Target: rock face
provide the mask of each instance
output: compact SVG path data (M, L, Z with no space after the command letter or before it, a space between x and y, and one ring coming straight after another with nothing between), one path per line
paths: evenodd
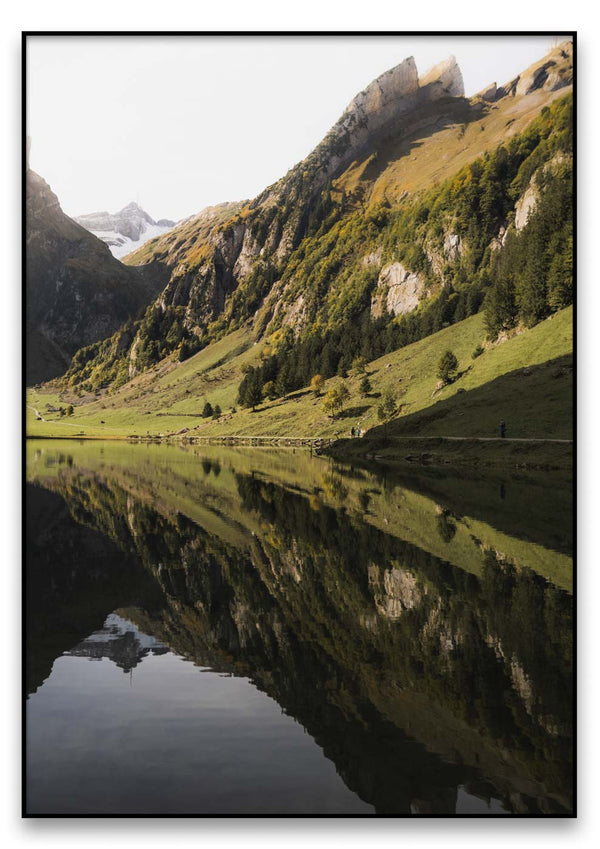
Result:
M435 100L445 96L458 97L464 97L464 85L462 74L454 56L452 56L435 66L422 77L419 82L421 89L426 89L429 98Z
M407 110L414 104L419 88L419 82L417 68L413 57L409 57L400 64L389 70L368 85L366 89L353 99L334 128L338 130L351 129L355 126L363 126L370 134L385 125L390 119Z
M107 244L115 257L120 258L136 249L150 239L163 234L175 226L175 222L168 219L153 220L138 204L132 202L117 213L100 212L77 216L74 220Z
M573 74L572 67L568 69L563 67L559 60L572 56L572 44L569 42L562 45L554 51L556 56L551 55L548 60L533 66L520 76L516 89L516 95L526 95L538 89L542 88L547 91L555 91L573 82Z
M496 98L498 89L495 81L474 96L478 97L485 101L489 102L493 102Z
M445 238L444 243L444 255L448 261L453 262L462 254L462 244L460 236L457 234L448 233Z
M554 156L551 161L547 163L541 168L534 172L528 185L524 193L517 201L515 205L515 229L518 231L525 227L533 210L534 210L538 202L540 194L539 181L546 174L551 173L564 162L564 155L560 153Z
M538 198L538 191L534 181L532 180L526 190L522 197L517 200L515 207L515 227L518 232L526 226L530 215L537 204Z
M374 139L393 128L398 131L398 123L409 119L409 113L419 105L445 97L464 97L464 86L461 71L453 55L419 78L414 58L410 57L380 76L355 97L319 146L316 151L330 160L327 170L328 176L357 157L368 143L372 144Z
M497 101L507 96L525 96L537 90L542 89L549 92L558 90L573 83L573 47L572 42L567 41L555 48L542 60L532 65L521 74L498 88L495 82L474 96L490 102Z
M372 313L375 318L382 315L384 302L388 312L394 315L406 314L417 308L419 301L425 290L425 282L419 274L409 271L399 262L394 262L382 268L378 280L377 289L372 302Z
M389 620L396 620L400 618L404 611L412 609L419 605L422 599L422 594L415 577L409 570L394 568L384 570L372 564L368 571L369 583L372 589L376 608L380 615Z
M126 267L112 257L106 245L62 212L58 199L44 180L30 169L26 172L26 313L27 335L26 380L29 385L59 375L65 370L72 355L77 349L108 336L154 298L166 281L166 275L154 264L141 270Z

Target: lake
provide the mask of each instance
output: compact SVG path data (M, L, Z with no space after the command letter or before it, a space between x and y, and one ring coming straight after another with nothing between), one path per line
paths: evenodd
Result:
M453 470L448 467L354 468L303 451L90 441L28 440L27 445L25 590L26 634L26 809L28 814L203 815L569 815L573 809L572 488L567 474L518 470Z

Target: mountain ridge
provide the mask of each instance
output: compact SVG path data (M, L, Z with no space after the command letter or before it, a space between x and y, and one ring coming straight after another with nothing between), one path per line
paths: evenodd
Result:
M508 84L466 100L460 70L452 56L419 78L411 57L376 79L352 100L338 121L311 154L253 200L220 205L184 221L166 235L150 241L126 258L126 265L158 264L170 279L138 325L79 355L68 375L69 385L117 387L170 354L183 361L202 347L250 321L254 338L278 339L267 346L276 354L289 329L294 340L309 332L321 334L320 351L333 329L356 335L365 315L380 334L396 312L406 313L401 287L407 280L415 287L409 310L436 318L429 305L462 289L460 310L478 309L489 282L480 263L490 263L492 245L511 227L511 210L522 189L504 186L489 213L469 212L463 223L454 222L451 207L434 229L423 206L413 224L422 234L415 241L402 222L411 221L422 193L460 171L480 157L476 172L502 167L485 159L506 143L513 147L512 176L540 139L519 141L520 135L544 109L563 96L572 79L572 45L560 45ZM467 280L472 279L477 290L467 305ZM373 308L373 295L378 294L381 307ZM484 232L470 232L484 220ZM525 94L517 94L520 81Z

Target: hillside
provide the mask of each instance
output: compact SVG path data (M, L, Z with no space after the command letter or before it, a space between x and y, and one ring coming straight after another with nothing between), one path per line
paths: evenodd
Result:
M80 348L108 336L146 307L164 285L165 277L156 263L140 269L125 267L113 257L105 244L63 213L56 195L39 175L27 167L26 179L26 381L28 385L58 376L67 369L72 355Z
M279 381L283 394L307 386L317 367L326 379L347 370L358 353L370 360L477 312L485 296L498 305L487 329L496 335L521 321L528 327L571 302L570 259L573 241L570 220L572 137L571 123L572 45L564 43L514 80L467 100L463 95L461 72L452 58L420 78L411 58L374 81L354 99L335 126L307 158L252 201L211 208L145 245L127 258L128 265L160 266L170 281L139 322L111 338L79 352L64 383L88 393L119 386L169 357L183 362L200 349L239 329L268 348L270 377L263 369L259 382ZM522 270L522 255L532 255L538 268ZM509 310L501 287L511 286Z
M274 435L321 436L348 435L352 426L367 430L378 425L377 409L385 393L392 391L400 406L399 416L389 427L409 435L496 436L499 419L507 419L510 437L570 438L572 434L572 310L570 306L530 329L524 329L500 343L485 342L484 314L475 315L422 340L374 360L365 367L372 388L364 398L359 392L363 376L352 370L348 378L334 377L324 383L320 398L307 389L290 393L286 399L265 400L254 410L237 405L238 386L248 368L260 361L265 344L253 344L249 330L238 330L182 363L165 361L160 367L137 377L115 392L104 392L82 404L75 393L28 392L27 430L33 436L71 436L122 437L180 433L179 437L239 435ZM438 391L437 365L442 355L450 346L458 358L460 376L451 384ZM326 414L323 399L330 389L342 383L348 386L350 397L335 420ZM206 401L224 413L217 419L201 417ZM61 416L58 407L74 404L73 416ZM483 352L473 360L472 354L483 344ZM35 420L35 407L46 421ZM49 413L47 404L56 409Z

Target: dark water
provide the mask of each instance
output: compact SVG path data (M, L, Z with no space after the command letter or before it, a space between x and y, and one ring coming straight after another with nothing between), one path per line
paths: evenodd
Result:
M26 797L29 814L506 814L569 814L572 809L572 531L569 481L552 475L462 475L425 468L403 475L341 467L303 452L277 452L36 441L28 445L26 596L27 726Z

